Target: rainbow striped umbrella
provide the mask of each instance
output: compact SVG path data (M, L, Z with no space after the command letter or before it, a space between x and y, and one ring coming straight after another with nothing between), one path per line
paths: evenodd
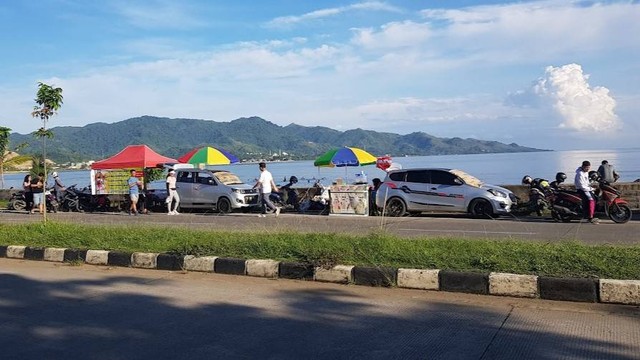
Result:
M314 166L323 167L333 167L356 166L362 166L376 164L377 158L371 154L361 149L352 147L343 147L330 150L319 157L314 162Z
M205 147L196 148L177 159L181 163L215 165L225 165L239 162L238 158L221 148L207 146Z

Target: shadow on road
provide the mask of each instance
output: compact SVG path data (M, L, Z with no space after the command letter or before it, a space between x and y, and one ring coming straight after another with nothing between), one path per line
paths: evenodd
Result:
M488 311L472 305L425 302L418 307L388 308L382 312L372 302L342 290L312 289L301 291L281 291L276 299L284 306L284 310L268 311L262 308L224 303L213 303L196 306L175 306L165 298L124 292L82 297L88 288L119 284L143 285L139 279L127 277L114 277L101 280L73 280L51 283L38 281L14 275L0 274L0 345L3 359L137 359L356 359L553 359L567 356L578 358L611 358L612 347L622 352L631 350L604 340L577 340L573 337L525 329L524 324L512 319L507 332L502 324L509 313L505 308ZM634 356L618 356L619 360L638 358ZM154 282L143 286L156 286Z

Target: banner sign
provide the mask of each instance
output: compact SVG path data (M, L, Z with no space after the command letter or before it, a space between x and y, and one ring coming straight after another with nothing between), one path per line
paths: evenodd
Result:
M91 178L91 187L92 195L111 194L128 194L129 192L128 182L127 182L131 175L130 174L131 168L127 169L91 170L90 174ZM135 168L136 171L135 175L140 181L144 183L144 173L142 168Z

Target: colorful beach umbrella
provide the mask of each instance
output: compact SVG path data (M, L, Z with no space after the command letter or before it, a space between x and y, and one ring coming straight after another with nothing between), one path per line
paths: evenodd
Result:
M319 157L314 162L314 166L323 167L361 166L376 164L377 158L371 154L361 149L352 147L343 147L330 150Z
M207 146L205 147L195 148L177 160L181 163L215 165L225 165L239 162L238 158L221 148Z

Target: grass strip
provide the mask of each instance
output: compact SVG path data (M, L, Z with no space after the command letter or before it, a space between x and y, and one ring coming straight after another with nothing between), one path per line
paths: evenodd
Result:
M0 225L0 237L2 245L15 245L110 250L133 252L168 252L201 256L210 255L251 259L273 259L281 261L303 262L312 263L317 266L331 266L337 264L371 266L380 266L486 272L490 271L562 277L583 277L625 279L640 279L640 246L586 245L576 242L546 243L504 240L471 240L452 237L430 237L410 240L387 234L372 234L360 236L342 234L260 233L198 230L184 229L169 231L144 225L126 226L89 225L48 222L33 224Z

